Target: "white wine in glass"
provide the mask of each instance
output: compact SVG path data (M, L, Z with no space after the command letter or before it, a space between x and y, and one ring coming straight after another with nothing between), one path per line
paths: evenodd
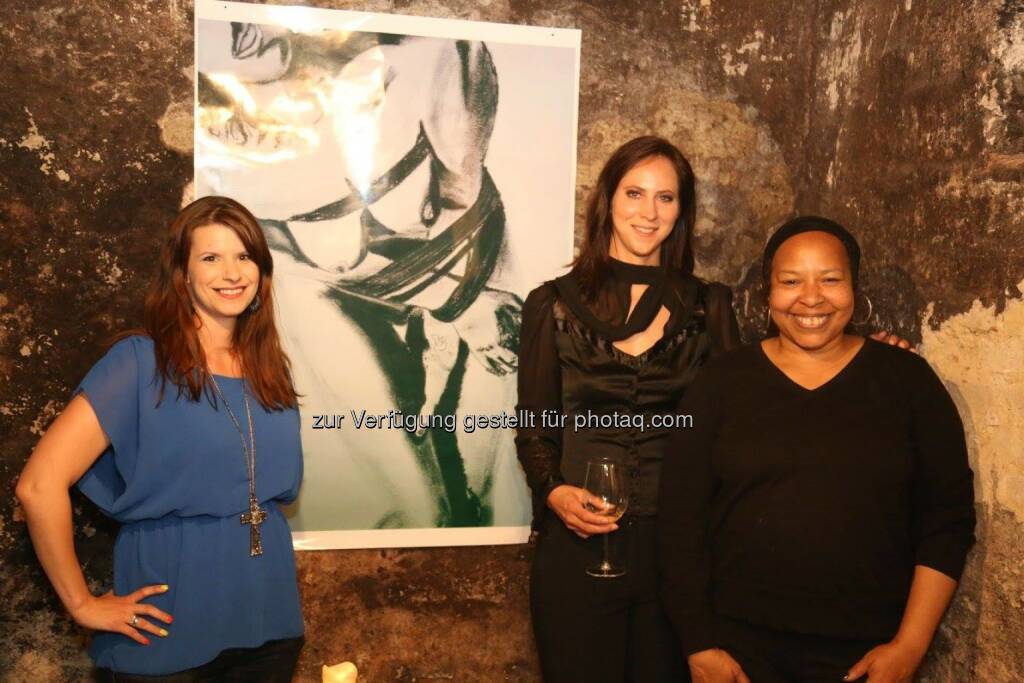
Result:
M587 508L596 514L608 517L610 522L617 522L626 511L628 503L625 466L609 459L595 459L588 461L583 488L592 496L600 500L599 504L588 503ZM625 567L615 566L610 559L609 546L609 534L602 534L603 554L600 562L586 569L587 574L595 577L610 578L623 576L626 572Z

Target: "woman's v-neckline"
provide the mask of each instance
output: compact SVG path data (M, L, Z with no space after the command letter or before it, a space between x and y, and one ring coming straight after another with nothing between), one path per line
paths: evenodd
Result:
M808 395L818 393L834 385L839 381L859 362L870 342L868 338L864 338L860 347L852 357L835 373L824 382L816 387L810 388L801 384L794 379L781 368L770 358L765 350L762 341L755 344L758 355L778 377L788 385L800 392Z
M673 312L666 306L662 304L662 308L669 314L662 327L662 333L651 343L638 353L634 354L626 351L617 345L621 342L609 342L615 350L624 355L632 359L636 359L641 357L655 347L665 337L670 325L673 321ZM660 309L651 324L653 325L661 311ZM643 334L647 332L646 329L636 334ZM622 342L628 341L629 337L627 339Z

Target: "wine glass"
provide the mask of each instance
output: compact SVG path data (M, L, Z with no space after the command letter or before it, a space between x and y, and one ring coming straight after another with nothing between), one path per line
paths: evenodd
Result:
M588 460L583 488L592 496L601 500L600 504L587 503L587 509L599 515L608 517L610 521L615 522L625 513L628 502L628 493L626 489L626 473L623 465L607 458ZM589 576L608 578L623 576L626 572L625 568L615 566L611 561L609 551L609 534L602 534L603 546L603 556L600 562L585 569Z

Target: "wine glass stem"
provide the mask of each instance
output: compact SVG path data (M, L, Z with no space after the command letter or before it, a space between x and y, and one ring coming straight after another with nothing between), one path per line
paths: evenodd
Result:
M603 550L604 566L606 567L610 566L609 538L609 534L605 533L603 536Z

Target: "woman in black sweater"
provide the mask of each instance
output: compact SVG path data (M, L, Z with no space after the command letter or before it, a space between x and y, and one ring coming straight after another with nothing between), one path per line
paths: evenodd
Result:
M659 551L665 607L676 628L696 683L787 683L870 679L871 683L910 682L952 597L974 536L973 488L961 420L940 380L922 358L845 332L853 312L860 252L848 231L828 219L804 217L788 222L767 242L763 262L765 280L770 284L769 309L779 335L711 362L689 389L676 412L693 415L693 429L674 431L666 449L659 500Z

